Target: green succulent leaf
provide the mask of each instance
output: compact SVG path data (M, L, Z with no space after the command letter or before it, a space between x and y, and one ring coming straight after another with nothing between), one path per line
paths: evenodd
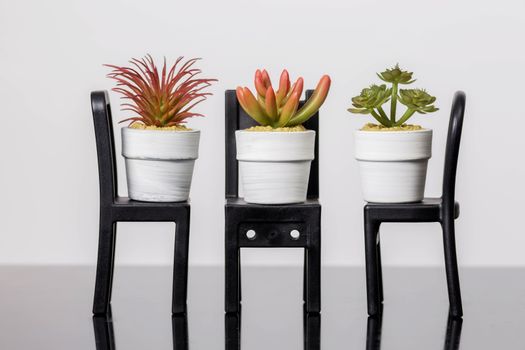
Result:
M424 114L434 112L438 110L433 104L435 102L436 98L427 93L424 89L400 89L399 94L399 102L406 106L408 109L413 110L419 113Z
M346 110L352 113L359 114L370 114L370 110L366 109L350 108L349 108Z
M381 106L390 99L391 93L391 89L387 88L385 84L380 85L372 85L368 88L363 89L359 95L352 98L352 104L355 108L348 109L351 113L368 114L372 109L377 108Z
M413 72L404 71L400 68L398 64L394 68L388 69L380 73L377 73L378 77L382 80L389 83L400 84L409 84L413 83L416 79L412 79Z

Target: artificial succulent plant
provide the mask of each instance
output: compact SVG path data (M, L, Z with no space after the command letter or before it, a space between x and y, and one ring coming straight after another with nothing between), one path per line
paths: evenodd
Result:
M270 126L274 128L299 126L304 123L317 112L326 99L331 83L330 77L326 74L321 78L311 97L299 108L300 100L303 89L304 81L300 76L292 86L287 69L282 71L279 82L279 87L277 91L273 89L271 81L266 70L257 70L255 74L255 87L257 98L248 87L237 87L236 92L239 103L249 116L262 126Z
M403 125L415 112L423 114L434 112L438 110L434 105L436 98L427 93L424 89L398 89L399 85L405 85L413 83L416 79L412 79L413 72L404 71L397 65L393 68L387 69L383 72L377 74L380 79L387 83L391 83L391 88L384 84L380 85L371 85L370 87L363 89L359 95L352 98L352 102L353 108L348 109L349 112L359 114L370 114L381 124L386 127L398 127ZM406 111L398 119L396 113L397 108L397 101L406 106ZM382 106L390 100L390 114L389 117L382 107Z
M112 71L106 76L116 81L116 87L111 90L123 95L122 98L127 101L121 104L123 110L134 112L135 116L122 120L121 122L129 121L133 123L138 122L150 126L164 127L175 126L185 123L187 118L204 115L192 112L194 107L205 100L211 93L204 91L217 79L200 78L201 70L193 66L200 58L194 58L184 61L180 56L168 70L165 58L160 72L150 54L141 59L131 58L129 68L106 64Z

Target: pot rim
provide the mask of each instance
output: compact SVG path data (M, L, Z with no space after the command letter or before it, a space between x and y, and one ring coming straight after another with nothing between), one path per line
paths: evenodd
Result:
M200 129L182 130L165 130L145 129L140 129L132 128L128 126L122 127L123 131L124 129L129 132L133 132L148 133L152 134L159 133L182 133L187 134L200 133Z
M311 130L297 131L289 132L291 131L250 131L246 130L242 129L244 130L236 130L236 133L241 133L252 134L250 133L257 134L266 134L270 135L270 134L274 135L295 134L300 134L315 133L315 130Z
M426 129L416 130L409 130L389 131L384 131L366 130L356 129L355 132L358 133L382 134L399 134L418 133L423 133L432 132L433 129L429 128L424 128Z

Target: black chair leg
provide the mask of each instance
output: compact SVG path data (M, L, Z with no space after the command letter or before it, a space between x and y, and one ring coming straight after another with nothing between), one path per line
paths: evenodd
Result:
M239 248L238 255L238 272L239 278L238 276L239 283L238 292L239 298L239 302L243 301L242 300L242 275L241 262L240 255L241 253Z
M93 314L97 315L106 314L108 313L110 305L112 284L114 267L114 262L116 235L116 224L107 218L102 217L101 215L99 227L99 240L97 264L96 279L93 306Z
M238 313L240 309L240 251L237 239L237 227L228 221L226 224L225 241L225 311L228 313Z
M450 309L450 314L454 317L462 317L463 315L461 295L458 269L456 253L454 219L450 218L442 222L445 262Z
M307 288L307 282L306 284L307 278L307 262L308 250L306 249L304 249L304 254L303 273L303 301L306 302Z
M380 262L378 258L378 254L377 235L379 227L378 223L365 219L365 247L366 269L367 300L368 302L368 313L371 317L380 313L380 307L381 303L380 298L379 266Z
M384 302L383 285L382 264L381 257L380 238L380 234L378 229L377 238L377 258L378 264L377 268L378 272L377 271L378 276L379 292L379 298L380 302Z
M187 308L187 291L188 269L189 236L190 218L190 208L186 209L184 217L176 223L174 256L173 279L172 304L172 313L174 314L185 313Z
M307 286L306 297L306 312L311 313L316 313L320 312L321 307L320 303L321 295L320 281L321 269L321 257L320 250L318 246L315 246L307 248L307 259L306 272L307 276L306 281Z

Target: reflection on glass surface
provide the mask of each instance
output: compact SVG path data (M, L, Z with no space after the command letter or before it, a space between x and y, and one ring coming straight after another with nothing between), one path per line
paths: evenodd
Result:
M460 341L463 321L463 319L461 318L448 317L446 335L444 349L447 350L458 350L460 345Z
M113 322L111 312L107 315L93 316L93 322L96 350L116 350ZM180 315L172 315L172 322L173 348L175 350L188 350L188 337L187 316L184 314Z
M303 311L303 332L304 350L320 350L320 331L321 317L320 313L307 313ZM225 313L225 350L241 350L241 313Z
M93 322L94 332L95 338L96 350L111 350L115 349L115 343L113 325L111 314L102 316L93 316Z
M381 341L382 319L382 313L376 316L372 316L368 317L367 324L366 346L366 350L379 350L381 346Z
M457 350L459 349L463 319L449 316L447 321L447 325L444 346L444 350ZM368 317L367 324L366 350L379 350L381 346L382 314L372 317Z
M117 267L113 301L112 317L93 318L91 313L95 267L11 267L0 267L0 329L0 350L95 350L94 327L98 349L115 349L115 343L119 350L152 350L185 349L186 343L191 350L225 350L225 328L223 267L191 267L189 289L187 328L184 317L171 320L172 284L172 267ZM429 350L456 349L467 350L522 349L525 342L525 301L525 268L464 268L465 321L448 319L448 301L443 270L439 268L393 268L386 266L385 281L388 291L381 325L377 320L367 321L365 276L362 268L328 267L323 270L322 348L326 350L375 349L392 350ZM320 330L311 314L305 325L302 298L302 267L247 266L243 277L242 350L298 350L308 346L315 349L319 342L314 334ZM239 349L240 323L235 331L236 318L229 327L226 316L226 327L233 330L226 340L229 349Z

